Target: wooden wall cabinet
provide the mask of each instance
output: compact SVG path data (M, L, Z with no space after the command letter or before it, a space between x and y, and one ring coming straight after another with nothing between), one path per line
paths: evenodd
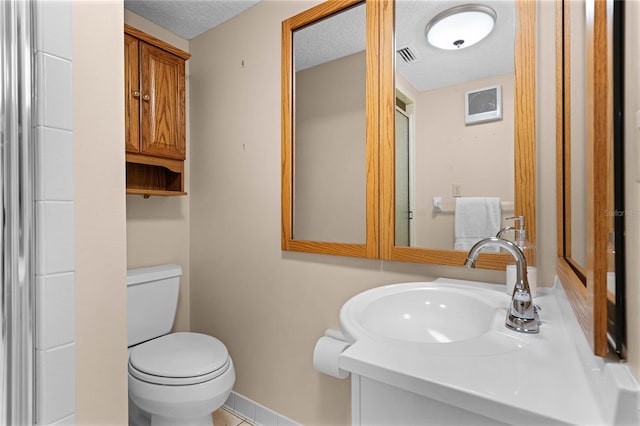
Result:
M125 25L124 47L125 53L125 122L126 130L125 141L127 168L127 194L158 195L184 195L184 162L186 151L185 88L185 63L190 54L174 47L135 28Z

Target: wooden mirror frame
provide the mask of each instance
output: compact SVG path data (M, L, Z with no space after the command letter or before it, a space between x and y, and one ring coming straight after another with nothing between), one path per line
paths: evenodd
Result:
M333 0L322 3L282 22L282 190L282 223L281 242L282 250L370 258L379 258L379 218L378 175L379 158L378 154L379 138L378 114L379 108L379 89L378 42L380 30L379 21L381 2L377 1L349 0ZM352 243L320 242L294 239L293 218L293 185L295 177L294 158L294 134L293 103L295 96L293 62L293 32L360 3L366 3L366 167L366 240L364 244Z
M536 92L535 84L536 62L536 9L535 0L516 0L517 28L515 39L514 66L515 84L514 123L515 129L514 133L515 203L515 215L524 215L527 219L529 240L535 244L536 229ZM462 266L468 253L464 251L395 246L395 68L395 42L394 38L395 12L394 1L385 1L382 15L381 56L381 191L382 213L381 253L382 259L454 266ZM478 268L504 270L512 260L510 255L494 253L482 253L479 257Z
M358 244L297 240L293 238L293 224L294 140L293 100L295 95L293 81L293 31L311 24L361 2L357 0L333 0L318 5L282 22L282 234L281 244L282 250L358 257L373 258L455 266L463 266L467 253L462 251L395 246L394 192L395 96L395 69L394 22L395 4L393 0L378 1L372 0L366 1L366 29L367 33L366 50L367 73L366 78L366 127L366 243ZM536 25L535 0L516 0L517 26L514 61L515 87L515 150L514 162L515 172L515 214L531 218L536 218L536 125L535 121L536 101L535 91ZM478 268L504 270L511 260L509 255L483 252L478 259ZM536 219L528 221L529 240L535 244Z
M587 91L586 96L587 114L586 123L590 124L587 129L587 269L582 273L570 259L570 234L571 224L567 200L570 196L570 171L569 154L565 155L565 142L569 147L570 139L565 140L565 135L570 136L570 110L568 86L570 82L570 62L564 53L569 47L570 39L569 22L563 18L569 9L564 0L557 0L557 34L556 39L557 75L556 84L557 92L556 111L557 163L558 250L557 272L577 318L596 356L606 356L608 352L607 327L607 245L609 228L607 216L603 213L609 208L608 199L611 193L610 184L610 158L609 150L613 135L611 56L609 29L612 24L612 18L609 1L586 0L592 13L587 13L586 32Z

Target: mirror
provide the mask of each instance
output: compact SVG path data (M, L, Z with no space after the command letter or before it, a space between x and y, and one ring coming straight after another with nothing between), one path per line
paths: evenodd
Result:
M416 247L409 241L412 230L405 219L405 241L396 245L396 226L400 237L400 225L396 225L396 204L402 202L401 191L396 194L396 163L405 155L405 163L412 161L410 150L396 151L395 136L411 136L411 126L396 126L396 119L411 121L410 115L417 112L417 106L410 104L411 97L406 93L396 93L395 80L395 2L361 2L348 0L339 2L326 2L283 21L282 44L282 250L408 261L462 266L467 252L441 248L425 236L423 247ZM479 87L479 83L491 84L477 76L470 84L470 93L476 91L474 108L488 105L486 95L491 99L501 98L503 132L510 135L510 142L498 142L508 158L505 174L492 180L506 188L498 190L514 214L526 216L530 242L535 242L535 0L521 0L509 5L512 22L505 31L515 33L508 41L512 54L507 58L512 75L508 82ZM318 110L318 101L332 91L344 92L343 80L321 93L313 92L303 84L307 70L297 65L304 53L296 45L308 36L315 51L330 46L335 49L332 39L322 39L319 33L336 35L340 45L346 39L361 39L361 36L345 35L345 30L362 34L362 13L365 27L365 137L362 141L362 92L352 99L361 99L343 106L359 117L354 136L340 137L327 133L328 124L320 126L324 132L315 134L313 123L320 117L328 119L331 109ZM482 253L477 267L504 270L510 259L508 255L497 253ZM332 63L317 64L318 69L337 64L338 60L354 59L362 70L362 43L346 55L333 57ZM418 191L410 174L427 173L425 166L405 168L405 191ZM481 129L495 129L497 123L483 122L465 127L469 136ZM344 79L362 88L362 71ZM358 25L341 23L349 14L359 15ZM469 120L484 119L475 109L470 109ZM350 198L340 198L341 186L349 188ZM455 182L463 185L463 191L471 190L476 183ZM415 6L438 4L442 7L443 2L417 2ZM438 226L420 234L434 233L435 240ZM317 159L327 157L316 165L307 158ZM424 181L436 181L439 177L431 175ZM341 30L320 30L332 26ZM496 1L497 9L507 7ZM467 162L478 159L468 155ZM453 154L461 157L462 150ZM336 103L335 97L328 102Z
M494 29L486 38L468 48L445 50L434 47L427 42L424 28L435 17L467 2L428 2L397 0L395 4L395 20L388 25L396 27L395 40L388 40L385 54L395 58L382 73L394 77L383 90L383 122L395 123L382 139L383 239L383 258L458 266L462 264L470 247L456 240L455 211L458 197L490 197L499 207L490 219L495 231L482 236L493 236L505 223L506 216L525 215L530 241L535 242L535 3L531 1L484 1L481 6L491 8L497 17ZM480 263L483 268L504 269L510 258L503 254L482 253ZM477 120L472 120L474 99L486 115Z
M623 358L625 349L624 310L624 174L622 169L623 125L619 120L623 115L623 54L621 42L624 36L622 24L622 3L610 1L602 2L567 0L557 3L557 61L558 99L557 103L558 153L558 221L559 225L558 274L578 319L596 355L604 356L608 354L610 344L613 351Z
M395 183L396 213L395 245L436 249L460 249L468 251L473 244L465 235L471 235L476 238L494 236L506 223L503 219L514 215L514 69L516 14L515 1L485 1L481 3L496 14L495 26L487 37L470 47L447 50L430 45L425 36L425 28L432 19L442 13L469 6L463 2L436 2L397 0L395 4L395 38L396 140ZM485 224L475 217L462 224L464 215L455 215L457 196L468 197L494 197L498 206ZM482 107L482 97L493 89L497 97L487 101L488 111L501 111L493 117L471 122L465 115L466 108ZM454 231L456 218L458 227L485 228ZM464 105L467 99L477 102Z
M570 70L570 78L565 81L565 117L569 124L565 128L565 139L564 152L568 170L567 180L567 195L565 199L565 210L569 219L565 228L567 242L565 256L576 272L586 279L585 273L587 265L587 227L586 214L587 210L586 169L587 128L586 87L587 76L586 49L586 0L577 0L566 3L566 10L568 19L565 25L565 34L568 34L564 54L567 59L565 66Z
M364 2L300 29L293 30L294 112L294 167L295 173L293 203L293 238L297 240L364 244L366 239L365 219L366 215L366 149L366 57L366 7ZM343 34L340 28L349 28L348 34ZM336 34L342 34L340 38L336 38Z
M378 70L377 63L379 2L349 1L323 3L284 21L282 31L282 248L287 250L360 257L379 258L378 219L378 89Z

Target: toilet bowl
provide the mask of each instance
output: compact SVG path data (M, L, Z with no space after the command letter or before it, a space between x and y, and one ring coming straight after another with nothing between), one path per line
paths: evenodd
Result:
M190 426L203 425L211 426L211 413L225 403L235 381L234 367L226 348L219 340L207 335L192 333L173 333L147 342L137 346L130 352L128 370L129 395L135 405L151 415L151 425L186 425Z
M164 425L211 426L212 422L211 413L224 404L235 382L235 372L233 363L224 344L214 337L198 333L169 333L177 303L178 287L181 269L173 264L163 266L130 270L127 275L128 301L129 350L128 379L130 406L130 424L160 426ZM167 321L167 314L171 314L171 321Z

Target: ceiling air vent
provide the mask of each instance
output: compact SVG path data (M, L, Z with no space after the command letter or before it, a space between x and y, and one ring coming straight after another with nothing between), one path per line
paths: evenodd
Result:
M396 52L404 63L412 63L421 61L422 59L418 54L414 46L410 44L397 50Z

